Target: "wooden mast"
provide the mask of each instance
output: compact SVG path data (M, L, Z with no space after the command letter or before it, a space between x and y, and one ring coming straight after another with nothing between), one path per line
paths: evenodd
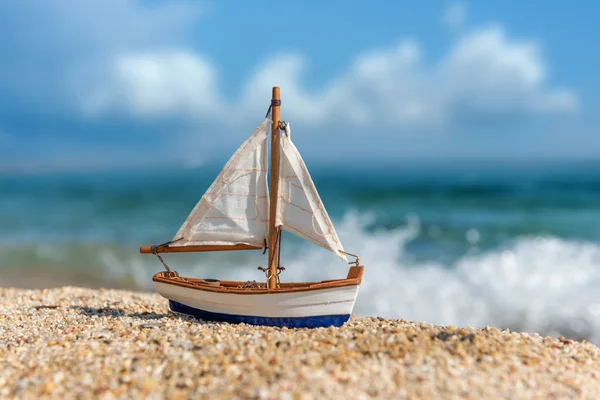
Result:
M271 132L271 146L270 169L270 195L269 230L268 253L269 272L268 289L275 289L277 285L278 250L278 230L275 224L278 198L279 173L280 157L280 131L279 127L280 113L280 87L273 87L272 91L271 110L272 127Z

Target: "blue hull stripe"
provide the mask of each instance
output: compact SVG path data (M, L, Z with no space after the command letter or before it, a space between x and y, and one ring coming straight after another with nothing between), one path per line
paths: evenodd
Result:
M219 321L233 323L243 323L255 325L262 325L295 328L313 328L335 326L342 326L349 318L351 314L341 315L328 315L308 317L271 317L249 316L211 312L191 307L169 299L169 306L172 311L178 312L194 316L206 320Z

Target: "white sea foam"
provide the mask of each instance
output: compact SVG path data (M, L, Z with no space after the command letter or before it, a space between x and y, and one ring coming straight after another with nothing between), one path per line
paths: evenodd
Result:
M413 217L405 227L390 231L368 232L364 229L369 217L349 213L338 226L338 233L347 251L359 254L366 270L355 309L357 315L397 318L447 325L482 327L488 325L555 336L563 335L574 338L585 338L600 345L600 245L596 243L571 241L553 237L524 237L516 239L512 245L484 253L464 256L450 266L434 262L414 262L405 254L405 245L420 233L419 221ZM347 273L347 265L328 252L315 246L308 245L284 258L286 269L281 279L299 281L331 279L343 276ZM264 255L243 256L238 253L224 258L220 254L206 260L204 267L177 268L187 274L244 280L264 278L253 268L238 268L233 265L264 262ZM160 265L155 259L139 258L119 264L115 258L104 255L116 274L127 270L135 275L140 285L151 289L150 273L159 269ZM151 261L156 268L146 267Z

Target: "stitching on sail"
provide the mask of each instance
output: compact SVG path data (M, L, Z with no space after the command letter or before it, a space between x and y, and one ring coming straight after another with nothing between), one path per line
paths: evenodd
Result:
M307 234L299 229L288 223L286 223L285 226L286 229L290 229L297 232L301 237L305 237L312 242L320 246L323 246L323 243L317 238L311 236Z
M297 179L303 187L298 185L293 182L289 182L289 186L294 186L303 191L306 199L314 210L307 210L291 201L281 196L277 197L284 201L286 205L289 204L303 211L308 213L312 216L311 220L313 233L322 239L318 239L307 233L302 231L296 227L290 226L288 221L284 221L286 226L315 242L316 244L323 245L322 240L326 240L326 246L333 250L338 247L342 247L319 195L315 191L314 185L304 162L301 158L288 138L284 136L282 145L282 149L285 157L290 157L290 152L294 154L295 161L306 174L290 176L285 175L279 178ZM328 229L323 233L319 233L315 224L319 225L323 224ZM308 197L305 190L306 186L310 186L310 190L313 200ZM318 219L316 214L317 210L320 211L323 217ZM287 197L291 197L291 190L288 190ZM281 219L283 223L283 214ZM282 215L284 210L281 210Z
M322 213L325 218L323 218L326 225L328 229L329 234L334 237L334 240L339 243L339 239L338 239L336 234L332 233L335 231L332 225L329 217L323 205L319 195L316 191L312 180L308 174L308 169L307 168L303 160L298 156L297 152L293 152L296 159L301 166L307 173L303 178L310 183L309 188L313 195L318 201L315 208L319 209ZM317 235L322 236L322 235L318 233L314 227L314 217L315 213L313 211L313 229Z
M283 196L278 196L281 200L292 206L297 208L311 215L311 220L312 226L314 233L320 237L324 237L328 235L334 236L333 235L330 224L326 223L329 230L323 233L319 233L315 225L315 220L317 219L316 214L312 211L306 209L296 204L291 201L291 192L292 191L288 190L288 194L289 200L282 197ZM304 189L300 186L290 181L290 186L293 186L303 191L304 193ZM321 207L319 207L318 210L321 211Z
M264 169L254 168L250 168L240 169L228 167L238 161L239 157L244 153L247 147L254 143L257 139L266 141L267 138L266 125L264 120L255 130L245 145L237 150L235 156L231 158L215 180L213 184L202 197L200 201L194 209L191 214L193 216L201 206L207 203L208 207L199 223L202 223L202 221L212 209L222 193L220 193L228 182L225 178L225 172L229 173L232 171L254 171L254 170L262 172L267 171L263 164ZM182 231L188 231L191 223L194 218L192 217L187 220ZM221 183L218 187L213 188L214 184L218 181ZM214 199L211 204L207 200L210 196ZM264 133L264 139L261 137ZM265 158L263 154L263 159Z
M255 197L258 199L263 198L266 196L262 196L260 197L255 194L249 193L250 194L246 194L240 193L242 194L232 193L222 193L220 196L245 197Z
M282 197L283 196L279 196L277 197L286 203L301 210L310 214L313 215L313 212L302 207Z
M328 227L329 232L335 231L330 222L330 218L329 218L327 213L318 194L314 188L314 184L311 179L309 175L307 175L302 177L307 180L310 184L309 189L312 193L313 197L318 200L318 204L316 204L317 208L327 217L324 222ZM297 153L293 152L297 160L303 168L308 174L308 170L303 160L299 158ZM319 233L315 231L315 233Z
M244 221L242 220L249 221L256 221L258 220L263 221L263 220L257 217L258 218L251 218L231 217L227 216L223 217L219 217L215 216L214 217L210 216L206 216L205 219L218 219L233 220L237 220Z
M206 213L210 212L216 202L221 195L220 193L228 182L225 178L225 172L238 171L245 171L260 170L256 168L237 169L229 168L226 166L221 172L218 178L222 181L221 185L218 189L218 191ZM247 147L254 143L255 140L259 137L258 133L263 133L255 131L251 140L250 140L240 149L238 149L236 156L227 165L234 164L245 151ZM210 187L209 190L203 197L203 199L208 196L210 192L211 196L216 190L210 190ZM261 129L259 125L257 130ZM266 139L266 130L265 133L265 141Z
M252 171L267 172L266 169L252 168L230 168L232 169L228 169L228 171Z
M318 236L323 237L327 235L332 235L332 233L330 230L321 234L318 232L315 226L316 215L313 212L311 223L312 221L312 226L313 230Z
M253 243L249 241L242 239L238 240L234 242L233 241L215 240L193 240L193 239L186 242L187 245L213 245L217 244L222 245L226 245L247 244L253 246L257 246L258 249L261 246L256 245L256 242ZM216 234L220 234L225 235L230 234L230 232L213 232Z
M229 172L227 165L221 172L215 180L215 183L220 180L221 184L218 188L210 189L202 196L199 206L205 203L209 204L208 208L206 212L207 213L213 208L219 196L220 192L224 187L226 183L224 176L226 171ZM233 164L251 143L253 142L254 138L248 141L245 146L238 151L235 158L234 158L227 164ZM212 196L217 189L220 191L216 194L212 203L209 203L207 199L208 197ZM185 230L189 229L189 221L186 224ZM202 217L206 217L206 213L205 215ZM195 212L196 210L192 211Z

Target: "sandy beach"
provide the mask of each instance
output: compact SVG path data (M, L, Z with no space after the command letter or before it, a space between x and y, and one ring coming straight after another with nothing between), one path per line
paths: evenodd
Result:
M66 287L40 290L0 289L0 359L3 365L0 375L0 398L79 398L83 399L144 398L156 399L217 398L421 398L426 399L557 398L600 399L600 349L591 343L547 338L532 334L503 331L494 328L474 329L436 326L400 320L353 317L344 327L309 330L296 330L215 323L192 319L169 312L166 300L156 294Z

